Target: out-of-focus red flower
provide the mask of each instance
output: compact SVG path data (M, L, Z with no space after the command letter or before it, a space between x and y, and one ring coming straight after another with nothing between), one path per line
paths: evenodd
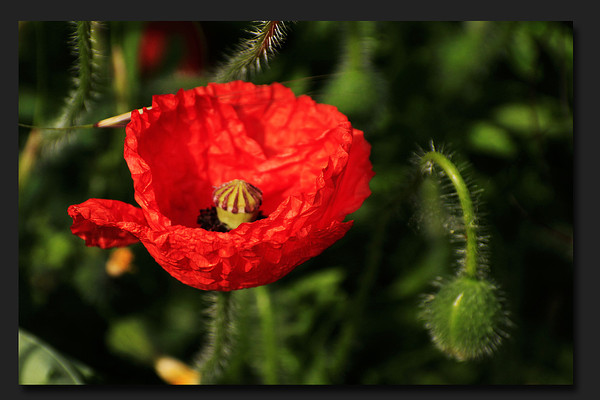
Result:
M87 245L107 248L126 245L140 241L165 270L183 283L199 289L226 291L264 285L278 280L300 264L317 255L342 237L353 224L342 220L358 208L370 194L369 182L374 174L369 160L370 146L360 131L353 128L347 118L333 106L315 103L309 96L296 97L291 90L277 83L261 86L237 81L224 84L212 84L171 95L154 96L151 109L133 112L126 131L124 156L132 175L136 201L141 208L116 200L94 199L69 207L68 212L73 219L72 232L85 240ZM197 224L199 210L212 206L212 194L214 187L235 179L242 179L262 189L263 199L260 211L265 218L241 225L227 232L208 231Z
M202 40L202 33L198 23L189 21L151 21L145 23L142 33L139 52L139 64L141 72L144 76L155 74L167 62L167 58L177 54L169 54L178 50L180 58L176 64L177 72L185 74L197 75L202 71L205 59L204 51L205 47Z

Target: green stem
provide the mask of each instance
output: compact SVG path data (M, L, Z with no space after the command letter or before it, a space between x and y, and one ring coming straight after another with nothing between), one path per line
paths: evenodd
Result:
M85 109L85 105L91 95L92 87L93 54L92 47L92 22L88 21L75 21L74 43L74 47L77 54L77 68L78 74L75 80L76 86L70 97L65 108L60 122L58 127L67 127L75 124L75 120Z
M437 164L451 181L459 199L462 211L465 232L464 232L466 244L465 255L465 271L467 275L473 278L477 276L478 256L478 248L476 232L476 220L470 195L468 188L456 166L444 155L435 151L430 151L421 158L421 164L426 167L428 163L433 163Z
M361 283L359 287L358 292L352 299L347 310L348 316L345 320L345 324L342 329L339 339L333 352L333 357L330 371L332 379L338 379L347 365L351 352L355 343L357 332L361 325L361 321L364 316L369 294L375 283L380 264L383 257L383 244L388 222L390 219L390 211L381 213L377 230L374 234L370 243L367 256L366 267L360 280ZM391 206L388 210L392 210Z
M373 22L369 21L353 21L345 23L347 28L345 36L346 40L345 45L345 59L348 64L349 69L362 70L368 67L371 61L371 56L372 50L367 39L373 30L374 29Z
M35 22L36 40L36 65L37 91L38 95L36 96L33 120L33 126L43 119L41 117L44 113L44 100L47 94L47 82L45 48L46 47L43 22ZM41 141L41 135L39 130L32 130L29 134L24 148L22 152L19 156L18 179L19 192L25 187L29 177L39 157ZM35 127L30 125L18 124L21 126L33 129Z
M212 319L208 334L208 342L200 356L198 364L198 369L201 375L201 384L213 384L219 378L228 362L232 347L235 341L235 306L232 292L214 292L213 297L214 303L210 311Z
M214 82L226 82L237 79L248 79L248 73L259 71L261 67L261 59L265 62L274 54L276 49L285 39L286 31L285 24L281 21L266 21L256 25L255 29L252 33L253 37L242 41L237 50L216 73L214 77Z
M263 378L265 384L278 384L277 367L277 343L275 335L275 329L274 316L269 291L267 286L260 286L255 288L257 306L261 321L264 360L263 365Z

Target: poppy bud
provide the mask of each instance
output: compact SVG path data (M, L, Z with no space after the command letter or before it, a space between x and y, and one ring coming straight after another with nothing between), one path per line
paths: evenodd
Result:
M258 214L258 210L262 202L262 191L253 185L242 180L236 179L221 185L213 191L213 201L216 207L217 216L221 223L232 229L237 228L241 223L254 221Z
M438 293L432 296L425 302L423 316L425 320L433 341L439 349L459 360L478 358L492 352L506 335L502 328L510 324L506 314L496 286L486 280L473 278L465 276L460 276L442 285Z

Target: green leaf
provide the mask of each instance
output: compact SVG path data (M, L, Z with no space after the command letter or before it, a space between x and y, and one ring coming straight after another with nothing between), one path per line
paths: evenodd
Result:
M89 368L63 355L45 343L35 336L19 328L19 345L18 349L19 361L19 384L24 385L81 384L85 384L85 379L91 377L92 373Z
M536 62L538 55L536 45L527 26L521 26L521 28L516 31L509 45L511 51L509 54L511 63L514 69L522 76L529 79L534 79L536 72Z
M141 319L134 317L130 317L114 322L107 335L107 340L109 348L118 354L144 364L151 364L155 357L155 353L153 345L146 332L146 327Z
M470 145L477 150L481 152L502 157L513 157L517 151L516 146L508 134L506 130L502 128L487 122L479 122L474 124L470 131L469 138Z
M526 137L541 134L551 137L558 137L572 134L572 121L561 116L558 103L549 99L539 99L535 104L521 103L507 103L497 108L494 112L494 121L504 128Z

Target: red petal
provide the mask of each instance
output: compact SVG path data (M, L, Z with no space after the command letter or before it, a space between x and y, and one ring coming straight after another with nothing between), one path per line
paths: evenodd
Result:
M329 226L317 230L305 225L289 223L283 215L275 221L260 220L250 224L243 224L237 229L228 233L212 232L178 226L160 232L152 231L142 241L155 260L171 275L185 284L199 289L226 291L252 287L271 283L286 275L298 265L317 255L342 237L351 226L351 223L332 222ZM282 230L273 229L275 225ZM302 207L299 203L293 207Z
M316 103L305 95L297 99L290 90L281 85L257 86L239 81L228 84L214 85L189 91L181 91L175 95L155 96L152 109L139 114L135 111L126 132L125 157L132 173L137 201L144 210L151 226L159 228L177 224L194 227L198 210L211 205L210 193L213 187L233 179L243 179L261 188L264 198L263 211L268 214L292 193L315 192L315 181L331 155L337 152L339 145L347 152L353 138L347 134L353 130L346 117L333 107Z
M128 245L139 241L139 237L146 228L146 223L141 209L120 201L100 199L90 199L78 205L73 205L68 208L68 214L74 219L71 228L72 233L85 240L87 246L97 246L103 248L108 248Z
M364 132L354 129L352 145L349 155L348 161L343 176L337 186L337 195L334 202L329 208L334 212L333 218L342 218L358 209L366 198L370 196L371 192L369 186L369 182L375 174L372 168L369 158L371 146L364 138Z

